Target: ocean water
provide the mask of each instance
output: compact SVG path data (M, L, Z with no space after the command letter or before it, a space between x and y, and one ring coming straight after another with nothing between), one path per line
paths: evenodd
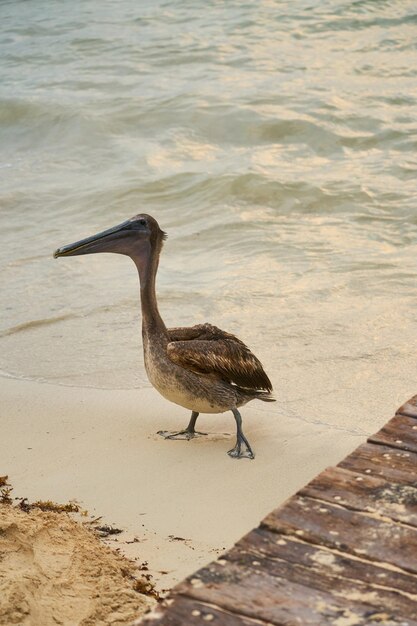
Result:
M209 321L242 337L261 359L274 384L278 400L275 411L313 421L331 413L335 427L366 431L366 415L417 389L416 335L417 233L417 7L413 1L354 0L290 1L90 0L70 2L14 0L0 3L0 270L1 290L0 367L2 375L76 386L127 388L148 386L142 363L137 275L131 260L113 254L53 260L53 249L113 225L141 211L152 214L168 234L157 277L160 309L168 325L189 325Z

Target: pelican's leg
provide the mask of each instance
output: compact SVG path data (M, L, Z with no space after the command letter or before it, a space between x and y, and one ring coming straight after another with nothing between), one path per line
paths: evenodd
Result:
M195 431L195 427L196 421L199 415L199 412L192 411L191 417L188 425L186 429L178 432L160 431L156 434L162 435L165 439L185 439L189 440L193 438L208 434Z
M246 458L255 459L254 454L247 439L246 438L243 433L242 426L242 418L239 411L235 407L232 411L235 418L236 423L237 427L237 437L236 444L234 448L228 451L229 456L233 458ZM242 443L244 445L244 449L242 452Z

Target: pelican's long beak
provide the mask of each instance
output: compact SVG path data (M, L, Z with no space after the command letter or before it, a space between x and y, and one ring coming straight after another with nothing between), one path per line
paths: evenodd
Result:
M98 252L112 252L117 251L114 243L127 236L132 233L132 222L128 220L116 226L79 241L67 245L59 248L53 254L54 258L65 256L71 256L95 253Z

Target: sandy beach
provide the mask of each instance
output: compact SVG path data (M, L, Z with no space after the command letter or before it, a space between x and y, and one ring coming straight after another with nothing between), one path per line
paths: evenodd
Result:
M210 433L207 437L192 441L165 441L155 434L160 427L173 428L182 425L187 416L181 408L166 402L152 389L124 391L96 390L2 379L2 453L0 461L0 475L8 474L16 496L60 502L75 500L93 516L102 516L103 523L114 525L125 531L107 542L125 555L147 563L158 590L165 590L200 566L215 558L259 522L266 514L327 466L336 463L365 438L352 428L344 430L325 421L310 423L280 415L279 403L267 406L259 402L246 407L244 412L246 431L256 453L256 459L233 461L226 453L235 439L231 415L201 416L200 428ZM366 427L371 433L391 415L384 412L379 418L369 419ZM393 398L392 412L400 402Z

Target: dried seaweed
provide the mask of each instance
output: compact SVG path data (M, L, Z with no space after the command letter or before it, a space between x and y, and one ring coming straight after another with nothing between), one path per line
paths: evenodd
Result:
M120 529L113 527L109 525L104 525L102 526L95 526L94 529L102 538L108 537L108 536L122 533L123 531Z
M1 504L10 505L12 504L13 500L11 496L13 489L12 487L3 487L0 491L0 502Z

